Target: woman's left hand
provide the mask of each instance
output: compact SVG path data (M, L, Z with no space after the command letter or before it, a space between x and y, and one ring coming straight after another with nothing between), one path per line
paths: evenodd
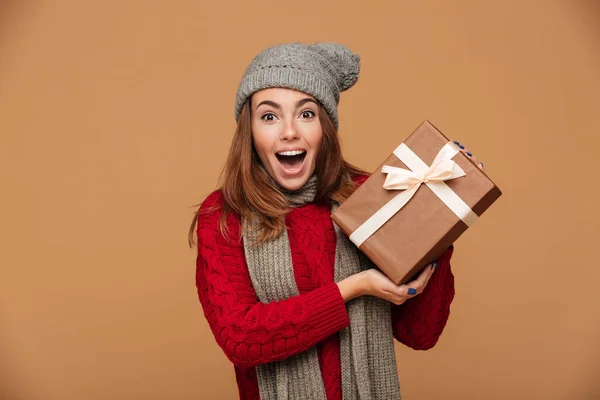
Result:
M484 168L483 163L478 160L475 156L475 155L470 152L469 151L467 147L457 141L454 141L454 144L458 146L461 152L462 152L466 155L471 158L480 169L484 170Z

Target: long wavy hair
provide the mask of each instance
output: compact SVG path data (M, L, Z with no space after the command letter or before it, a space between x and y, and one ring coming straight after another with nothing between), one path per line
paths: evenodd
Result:
M252 120L250 108L250 100L247 100L241 111L226 163L220 175L218 187L221 191L224 200L223 204L210 207L204 207L196 211L189 229L188 240L190 248L195 245L195 232L198 219L202 213L209 213L221 208L220 229L223 236L228 237L227 218L231 213L237 214L241 219L242 224L246 223L250 217L259 218L260 228L253 238L253 243L258 245L277 237L285 228L285 216L290 210L287 201L281 192L272 184L266 171L262 165L253 143L251 130ZM315 169L318 180L315 201L337 202L341 204L355 191L356 185L353 179L359 175L368 175L368 173L346 161L343 157L336 127L323 106L319 104L318 114L323 134L321 145L318 151ZM197 208L202 204L198 204L193 206Z

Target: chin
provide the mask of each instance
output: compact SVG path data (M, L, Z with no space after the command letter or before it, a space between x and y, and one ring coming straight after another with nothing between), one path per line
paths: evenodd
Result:
M286 178L278 177L276 180L279 185L285 189L291 191L295 191L301 189L306 183L310 177L309 175L305 177L304 176L292 178Z
M295 191L301 189L315 172L314 166L313 168L308 168L300 174L293 176L287 176L283 173L281 171L277 171L271 175L276 182L283 188L290 191ZM279 166L275 166L276 168Z

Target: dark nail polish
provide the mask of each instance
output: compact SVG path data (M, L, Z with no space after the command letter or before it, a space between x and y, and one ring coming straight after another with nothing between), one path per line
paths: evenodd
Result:
M413 288L409 288L408 290L408 294L410 295L414 295L418 292Z
M465 147L464 146L459 144L460 145L458 145L460 149L465 149Z
M465 153L470 157L472 157L472 154L469 152Z
M454 144L459 145L461 144L457 141L454 141Z
M434 263L433 268L434 272L438 266L438 265L437 261L436 263Z

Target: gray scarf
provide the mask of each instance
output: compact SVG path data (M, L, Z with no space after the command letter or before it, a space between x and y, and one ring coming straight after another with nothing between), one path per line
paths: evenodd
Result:
M372 296L362 296L346 303L351 326L339 331L341 362L343 400L389 400L401 398L394 349L389 302ZM259 227L258 222L250 220L243 224L243 234L246 260L253 286L260 301L264 303L285 299L299 294L294 277L291 254L287 230L273 240L258 246L250 246L248 235ZM281 361L257 366L257 373L261 400L325 400L326 396L318 358L317 348L312 348ZM334 280L338 282L351 275L374 266L371 262L345 235L334 222L336 237L336 249L334 269ZM317 186L317 178L314 174L301 189L293 192L285 190L272 180L288 201L291 207L299 207L314 200ZM340 205L334 202L332 212Z

